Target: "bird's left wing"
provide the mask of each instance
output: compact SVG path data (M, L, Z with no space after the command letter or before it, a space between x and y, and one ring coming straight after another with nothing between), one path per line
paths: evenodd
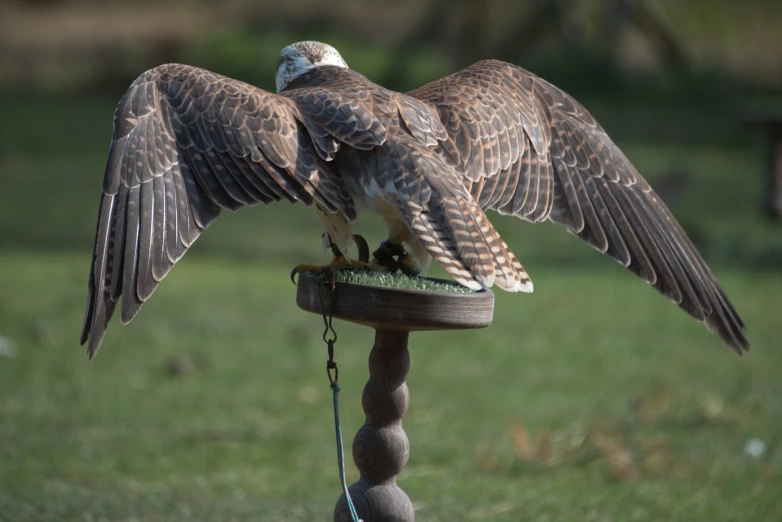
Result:
M587 111L571 97L551 84L512 64L491 60L477 63L449 76L407 93L428 103L438 114L450 138L440 145L441 152L457 164L465 183L480 206L535 222L547 219L561 225L600 251L609 255L719 334L722 339L739 353L750 346L743 332L743 323L712 273L672 214L624 155Z
M115 112L113 137L103 185L89 284L89 291L81 342L89 342L89 355L96 353L117 303L122 300L121 322L129 322L177 260L224 208L234 211L244 206L281 200L298 201L353 219L355 212L349 191L327 161L339 146L339 138L369 141L380 139L376 136L362 136L369 131L358 122L353 129L342 124L338 132L329 133L331 122L340 120L344 112L338 100L325 102L321 112L322 122L312 121L300 113L295 101L195 67L173 64L154 68L138 78L123 96Z

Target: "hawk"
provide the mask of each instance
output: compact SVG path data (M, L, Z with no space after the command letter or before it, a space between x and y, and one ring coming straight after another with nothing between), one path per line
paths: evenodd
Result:
M616 260L714 331L739 354L748 347L743 322L701 256L673 215L587 110L562 90L518 66L494 60L483 61L405 94L377 85L349 67L335 48L319 42L298 42L283 49L276 69L276 94L193 66L168 63L143 73L124 94L115 111L113 135L102 189L81 344L87 343L91 358L98 350L116 305L121 301L121 321L128 324L176 262L222 210L286 200L314 207L336 252L346 259L352 239L350 225L360 210L381 214L388 228L388 238L375 253L374 265L396 264L415 274L435 258L457 282L474 289L496 286L511 292L532 292L530 277L484 214L488 209L534 222L550 220Z

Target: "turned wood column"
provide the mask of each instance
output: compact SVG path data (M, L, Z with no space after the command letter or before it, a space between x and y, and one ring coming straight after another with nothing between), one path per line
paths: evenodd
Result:
M409 457L410 445L401 421L408 408L410 397L405 379L410 365L408 346L408 332L377 329L375 333L375 343L369 357L369 368L370 376L362 395L362 405L367 419L355 436L352 447L353 460L360 473L360 480L348 488L357 511L365 521L414 521L413 505L408 496L396 483L396 477L406 465ZM351 522L344 493L339 499L334 512L334 520L340 522Z
M768 172L768 197L767 206L769 215L776 220L782 220L782 121L776 121L769 125L770 129L770 154Z
M767 143L767 188L764 194L764 205L767 215L775 221L782 221L782 99L777 98L751 100L745 103L742 109L744 120L763 130L766 135Z
M362 405L367 419L353 440L353 458L361 478L348 489L357 512L364 522L413 522L415 517L411 500L397 484L395 479L407 463L410 452L410 444L401 422L410 402L406 379L410 364L408 340L410 331L481 328L488 326L492 320L494 296L488 289L470 294L399 289L337 282L333 301L330 289L323 286L313 274L302 274L299 279L296 304L303 309L318 314L325 312L334 317L375 328L375 342L369 356L369 379L363 390ZM334 522L351 522L344 493L338 500L334 513Z

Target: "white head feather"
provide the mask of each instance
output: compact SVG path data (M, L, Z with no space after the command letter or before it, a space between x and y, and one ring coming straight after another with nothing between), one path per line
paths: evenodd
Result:
M282 90L297 77L318 66L329 65L348 68L347 64L335 48L326 44L314 41L304 41L292 44L282 49L275 77L277 92Z

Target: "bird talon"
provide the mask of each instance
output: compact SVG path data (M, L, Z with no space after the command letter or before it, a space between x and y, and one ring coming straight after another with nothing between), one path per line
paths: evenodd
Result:
M358 260L348 260L343 257L333 259L331 266L329 265L331 269L335 271L346 270L385 271L386 267L376 263L376 264L369 262Z
M369 263L379 265L393 272L400 270L404 273L411 275L416 275L421 271L417 269L417 263L412 255L406 251L404 245L392 243L390 240L386 240L381 243L379 248L373 252L373 260Z
M415 276L419 274L420 270L416 261L412 255L406 252L402 255L400 255L397 261L400 270L407 275L411 275Z
M343 270L360 270L383 271L388 269L379 263L375 263L356 260L350 260L340 255L333 258L329 265L323 266L312 264L300 264L293 268L291 272L291 281L296 284L296 276L306 272L312 273L315 275L325 275L335 277L337 272Z
M291 272L291 281L295 284L297 284L295 278L296 274L300 275L306 272L312 273L316 275L319 275L325 271L328 267L323 267L319 265L311 264L298 264Z
M354 234L352 237L356 245L358 252L358 260L368 264L369 261L369 249L367 241L360 235Z
M391 257L386 258L382 260L382 261L375 256L369 261L368 265L373 267L376 270L386 270L392 273L396 272L400 268L395 258Z

